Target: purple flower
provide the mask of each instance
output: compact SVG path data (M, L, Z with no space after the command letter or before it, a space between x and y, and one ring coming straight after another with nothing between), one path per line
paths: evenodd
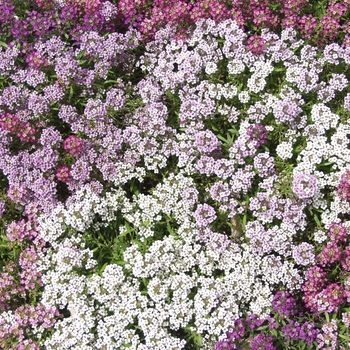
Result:
M248 325L248 327L252 330L256 328L261 326L264 322L264 320L259 319L257 315L255 314L250 314L245 320L245 321Z
M74 156L78 156L82 148L83 140L80 138L74 135L70 135L67 139L64 140L64 149L70 154Z
M2 217L4 212L6 211L5 206L5 201L2 201L1 199L0 204L0 220Z
M316 295L317 305L317 311L322 312L326 312L330 313L334 312L338 312L339 305L343 303L345 298L344 288L340 285L336 283L332 283L326 287L326 288Z
M300 331L301 325L296 321L292 321L282 327L282 332L284 333L284 337L288 340L293 340L297 341L299 338Z
M276 103L273 109L273 113L278 123L286 123L290 124L293 123L294 119L302 112L302 110L297 103L287 98L287 99L279 101Z
M264 334L260 334L251 339L251 350L277 350L277 349L273 344L273 337L271 336L267 336Z
M327 265L332 264L340 260L341 256L342 255L341 250L338 245L334 242L329 242L323 250L317 256L317 260L318 264L324 267Z
M346 245L344 252L343 250L343 255L341 261L341 265L345 271L350 272L350 245L348 245L347 247Z
M265 126L261 124L253 124L255 125L250 125L248 130L247 133L248 136L257 143L257 147L266 143L267 141L268 136L268 132Z
M314 323L306 322L302 324L300 329L299 336L300 339L305 341L309 346L311 346L313 341L316 340L317 335L321 332L316 328L316 327Z
M228 340L222 340L217 343L215 347L215 350L231 350L235 349L235 345Z
M348 235L346 227L344 226L342 222L338 223L332 223L329 228L328 233L328 235L333 242L337 243L344 242L346 239Z
M241 340L241 339L245 333L246 330L241 319L237 319L236 321L235 319L233 326L231 327L230 331L226 332L226 335L229 340Z
M313 247L312 245L305 242L304 242L299 245L294 247L293 250L292 255L296 263L300 265L306 266L314 263L315 261L315 256L313 252Z
M264 39L258 34L257 34L250 36L247 42L247 49L255 55L257 55L261 54L265 47Z
M56 171L56 176L59 181L64 182L68 182L70 179L71 178L70 167L69 167L65 165L58 167Z
M254 159L254 166L257 170L259 174L260 177L266 177L274 173L274 157L270 156L269 152L265 152L257 155Z
M196 219L196 222L199 227L206 227L212 223L216 218L216 213L213 207L210 206L206 204L199 204L194 214L194 218Z
M306 174L300 174L295 176L293 182L293 186L292 188L294 193L301 199L307 199L313 197L317 190L317 180L315 176Z
M306 293L316 293L320 291L324 286L326 281L327 281L326 273L323 269L318 266L314 266L309 269L308 270L306 274L306 281L302 287L302 290Z
M274 312L278 313L282 318L285 317L289 317L296 314L297 312L296 307L297 305L295 299L291 296L289 292L282 291L278 291L275 295L272 302L272 305Z
M196 135L195 139L194 146L196 146L200 152L205 153L210 153L216 150L220 145L220 143L215 134L214 134L209 130L205 130L207 131L201 131Z

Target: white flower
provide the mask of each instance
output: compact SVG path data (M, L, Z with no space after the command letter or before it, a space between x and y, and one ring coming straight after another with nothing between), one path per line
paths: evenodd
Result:
M318 243L320 244L327 240L327 237L324 231L319 230L315 232L314 233L314 240Z
M216 73L218 69L216 63L212 62L208 62L205 68L205 72L210 75L211 74Z
M254 74L248 79L247 84L249 91L251 91L255 93L258 93L264 89L266 85L266 80L262 77L261 77L258 76Z
M244 64L241 60L234 59L230 61L229 62L227 66L227 67L229 74L238 74L242 73L245 69L245 65Z
M248 103L250 99L250 96L248 91L243 91L238 94L238 98L241 103Z
M276 152L279 157L284 160L289 159L293 157L293 146L290 142L286 142L284 141L279 144L276 149Z

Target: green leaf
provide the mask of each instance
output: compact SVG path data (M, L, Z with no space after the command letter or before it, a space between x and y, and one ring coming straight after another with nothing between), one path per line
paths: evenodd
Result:
M243 222L242 220L243 224L243 225L244 230L247 222L247 214L245 213L243 217Z
M118 83L118 81L116 80L107 80L103 83L107 84L112 83Z
M340 334L338 334L339 336L340 337L348 341L350 341L350 337Z
M170 235L175 236L176 236L176 235L172 227L171 226L171 225L168 221L167 225L167 229Z
M73 87L71 84L69 92L69 99L71 99L72 98L74 93Z
M86 50L85 49L81 51L80 51L76 58L79 60L85 56L86 54Z
M106 262L105 265L104 263L100 270L100 273L102 273L109 263Z
M316 214L314 214L313 217L315 221L316 222L318 227L321 227L322 226Z
M226 139L222 136L221 135L217 135L218 138L222 141L226 143L228 143L227 140L228 139Z
M277 338L278 337L278 333L276 329L271 329L270 332L273 336Z

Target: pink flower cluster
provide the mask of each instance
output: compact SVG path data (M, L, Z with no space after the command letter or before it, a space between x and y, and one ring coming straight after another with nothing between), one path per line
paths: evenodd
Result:
M346 170L346 172L342 175L340 183L337 189L337 192L339 196L342 200L349 201L350 203L350 170Z
M147 40L152 38L157 29L168 23L175 24L180 32L190 24L205 18L210 18L217 22L230 18L235 20L243 28L250 25L259 28L269 28L275 31L280 25L283 29L292 27L298 29L304 38L315 40L317 44L321 46L333 41L343 32L349 34L349 29L343 20L349 11L350 5L341 3L331 2L328 7L324 16L320 18L316 18L313 14L312 4L301 0L283 0L276 2L265 0L253 0L248 2L243 0L236 0L229 2L221 0L201 0L190 3L186 1L156 1L150 2L146 0L120 0L117 5L119 13L123 18L125 24L132 25L139 30ZM253 44L249 42L250 48L259 52L263 44L262 39L254 35ZM348 41L349 35L345 35L344 44Z
M56 176L59 181L67 183L71 178L71 174L70 167L66 165L65 165L58 167L56 171Z
M82 139L74 135L70 135L69 137L64 140L64 149L70 154L76 157L79 155L82 149L83 141Z
M8 113L5 113L0 116L0 128L11 133L16 135L22 142L36 142L36 135L38 130L31 126L28 121L21 122L19 118L12 114Z
M339 281L331 283L331 278L327 276L326 269L336 263L340 263L341 266L345 271L350 272L350 245L346 245L343 249L342 245L347 239L347 230L341 222L339 223L332 223L329 228L328 235L331 241L327 243L321 252L317 255L316 259L318 266L311 267L307 272L306 277L306 281L302 287L305 294L304 297L304 301L307 308L314 312L337 312L340 305L344 302L346 297L350 296L350 290Z
M7 227L6 232L6 234L7 238L12 242L16 241L17 240L21 243L22 243L24 239L32 240L36 237L38 233L35 222L29 221L23 219L19 221L10 223Z
M59 316L59 313L55 310L51 309L47 309L41 304L35 306L27 304L17 308L14 314L14 322L4 321L0 322L0 344L9 344L13 341L17 341L18 345L12 349L40 349L38 343L28 338L28 335L33 327L41 325L44 328L51 328L55 323L55 317Z
M41 68L45 68L48 64L46 59L39 53L34 51L27 55L26 60L28 66L38 70Z
M310 311L315 312L337 312L339 305L343 303L345 297L344 292L344 288L340 284L336 283L331 283L325 289L324 287L327 280L325 271L318 266L314 266L308 270L306 277L306 281L302 288L305 294L303 298L305 305Z

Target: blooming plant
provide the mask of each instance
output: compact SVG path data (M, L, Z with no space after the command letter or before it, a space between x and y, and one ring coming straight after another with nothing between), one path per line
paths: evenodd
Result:
M349 4L293 1L177 1L121 1L87 0L28 1L22 8L15 0L4 0L0 5L0 22L4 29L0 36L0 347L6 349L308 349L348 349L350 345L350 241L349 237L350 183L350 100ZM319 17L309 14L311 8Z

